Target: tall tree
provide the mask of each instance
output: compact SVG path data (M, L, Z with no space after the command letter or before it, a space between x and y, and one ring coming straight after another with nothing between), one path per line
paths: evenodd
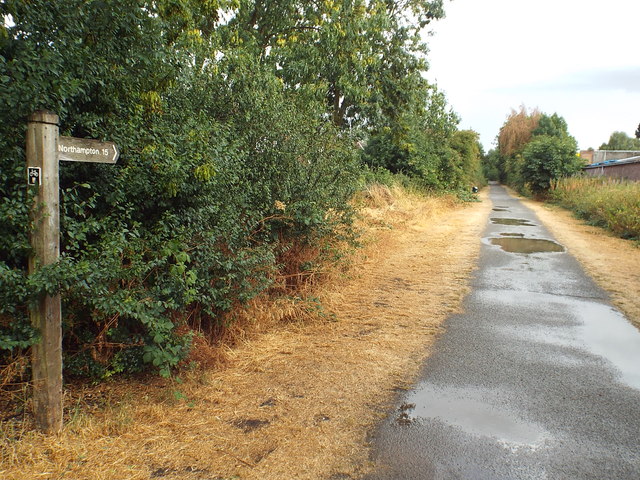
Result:
M611 134L609 138L608 142L604 143L600 146L600 150L640 150L640 139L636 138L629 137L625 132L620 131L616 131Z
M572 137L568 136L561 137L557 136L541 135L536 137L528 143L523 152L524 162L522 172L524 182L534 194L541 194L547 191L550 187L552 180L571 175L577 173L583 165L576 155L576 142Z
M522 151L531 138L537 127L542 114L537 108L529 112L523 104L518 111L513 108L500 130L498 136L498 148L501 155L506 158L514 156Z
M228 24L244 42L250 44L266 63L270 65L288 88L305 92L325 102L333 124L342 127L363 121L403 99L402 80L409 75L427 69L423 57L427 49L420 36L421 30L433 20L444 16L441 0L316 0L310 3L297 0L279 0L268 2L260 0L243 0L235 18Z

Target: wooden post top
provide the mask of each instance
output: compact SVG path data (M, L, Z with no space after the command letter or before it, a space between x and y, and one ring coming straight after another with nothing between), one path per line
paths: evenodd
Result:
M48 111L44 110L40 110L35 112L29 116L29 122L42 123L49 124L58 125L59 121L59 117L55 113Z

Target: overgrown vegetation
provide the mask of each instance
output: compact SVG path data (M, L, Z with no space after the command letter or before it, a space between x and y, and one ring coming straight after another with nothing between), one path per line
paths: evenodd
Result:
M519 111L513 110L498 134L498 150L489 152L484 161L483 169L488 178L499 180L522 192L537 195L545 195L553 180L576 174L583 164L576 155L577 142L568 132L568 127L565 119L556 114L550 115L545 114L536 109L529 112L523 105Z
M151 364L165 375L187 354L192 331L215 335L231 321L233 309L263 292L294 296L296 288L316 277L322 263L335 261L341 248L356 241L350 199L365 177L398 174L430 190L468 190L469 184L481 182L479 146L475 132L457 132L457 119L438 90L423 79L426 48L419 34L431 21L443 17L442 1L320 0L313 2L281 0L265 3L252 0L223 0L215 2L159 0L8 0L0 3L0 110L3 120L0 131L0 363L13 377L25 371L19 360L38 337L28 322L28 304L45 292L63 294L65 374L103 378L122 372L136 372ZM117 165L62 163L61 168L61 262L28 277L30 195L24 180L24 141L27 116L42 108L59 114L61 135L116 141L122 152Z
M604 177L574 177L560 179L553 182L550 191L550 199L562 206L573 211L576 215L594 225L604 227L620 237L625 238L640 240L640 183Z

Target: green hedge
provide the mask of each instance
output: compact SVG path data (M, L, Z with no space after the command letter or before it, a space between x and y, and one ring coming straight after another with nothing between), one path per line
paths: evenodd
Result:
M282 268L283 253L293 245L326 245L352 237L349 201L356 185L357 161L351 139L322 119L322 107L287 92L273 73L251 57L228 53L222 57L199 63L188 38L172 35L174 25L161 15L151 14L136 1L102 2L33 0L2 5L12 13L13 27L3 27L0 43L0 113L0 286L0 364L37 339L28 322L28 304L43 292L63 294L65 373L101 377L140 370L151 364L165 375L187 354L190 337L176 331L197 313L199 325L217 326L226 311L266 290ZM25 131L27 116L42 107L59 114L61 134L116 141L122 151L117 165L61 163L61 260L29 277L26 272L29 247L28 191L25 182Z

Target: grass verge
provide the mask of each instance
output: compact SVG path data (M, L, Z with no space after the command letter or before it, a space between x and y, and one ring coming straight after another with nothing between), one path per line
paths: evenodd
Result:
M550 193L552 201L574 212L578 217L587 221L592 225L605 228L621 238L632 239L640 242L640 182L634 182L604 177L572 177L559 180L553 183Z
M488 202L463 204L450 197L424 198L393 187L372 186L359 197L364 247L354 254L349 270L337 270L304 294L312 302L285 298L275 303L257 298L242 311L224 342L214 346L203 343L199 355L218 358L214 366L185 369L178 379L147 378L125 382L115 381L97 386L80 386L67 390L65 428L59 436L42 436L17 419L0 423L0 479L15 480L39 478L72 479L273 479L294 478L301 479L357 478L369 470L367 434L397 392L413 379L448 315L459 310L480 245L478 238L489 212Z

